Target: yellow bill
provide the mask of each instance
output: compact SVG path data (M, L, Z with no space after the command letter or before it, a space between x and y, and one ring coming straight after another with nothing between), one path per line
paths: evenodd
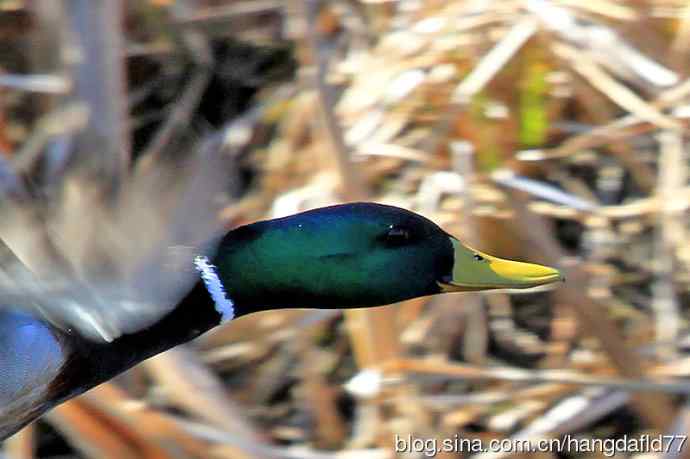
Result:
M557 269L541 265L502 259L481 252L464 245L456 239L451 237L451 241L454 251L454 263L451 278L443 282L438 282L444 292L496 289L523 289L565 280Z

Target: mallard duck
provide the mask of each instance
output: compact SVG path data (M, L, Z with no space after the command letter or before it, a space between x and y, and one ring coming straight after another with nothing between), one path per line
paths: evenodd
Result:
M308 211L287 217L254 223L229 231L213 250L190 253L184 250L183 272L196 274L196 281L171 308L150 308L148 302L166 295L139 296L128 302L117 296L94 297L95 293L112 292L108 289L89 292L96 305L74 304L74 295L61 292L62 298L41 299L34 290L28 292L29 300L19 307L6 307L0 311L0 438L5 438L50 408L111 378L147 358L192 339L220 324L257 311L293 307L326 308L352 308L385 305L412 298L449 292L470 291L504 288L526 288L550 283L562 279L558 270L546 266L500 259L466 246L428 219L405 209L374 203L350 203ZM149 312L144 320L133 321L134 327L128 324L137 305ZM146 287L146 272L141 272L144 282L136 285ZM150 288L163 288L167 286L157 282ZM105 304L109 314L101 314Z

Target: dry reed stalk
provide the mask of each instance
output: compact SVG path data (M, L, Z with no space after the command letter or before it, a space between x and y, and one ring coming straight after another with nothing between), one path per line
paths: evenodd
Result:
M262 445L256 445L256 451L266 455L272 459L391 459L390 451L382 448L374 449L364 449L350 448L337 451L324 451L314 450L308 447L291 448L269 447ZM215 459L236 459L231 449L221 444L209 449L207 457Z
M662 206L657 215L658 220L656 242L655 240L656 278L653 287L653 297L651 306L655 313L657 341L669 344L658 347L659 352L667 356L672 356L676 353L672 343L677 340L681 325L680 307L675 289L673 276L678 266L677 255L680 245L686 241L686 233L683 220L684 216L675 209L685 202L679 200L679 192L687 182L687 172L684 166L685 158L682 136L678 133L666 130L658 135L661 151L659 162L659 176L656 190L658 199Z
M327 353L313 348L312 344L317 338L317 334L323 333L322 327L312 327L312 329L303 331L303 337L299 338L298 349L299 353L302 357L301 368L301 375L303 379L301 396L314 417L315 427L314 439L313 444L320 449L331 449L345 442L347 435L347 427L337 407L337 391L328 384L324 375L328 370L327 365L328 357Z
M60 432L68 438L73 446L88 457L98 457L106 459L142 459L147 458L166 459L170 457L159 450L147 450L149 443L135 432L115 423L102 413L92 407L82 399L76 399L61 405L47 415L47 419Z
M149 447L165 451L167 455L174 457L183 456L204 459L208 444L188 434L180 427L179 422L168 415L149 406L144 402L129 398L124 391L111 384L103 384L88 392L78 400L83 402L92 409L97 411L112 423L117 423L119 429L136 432Z
M690 385L682 381L621 378L585 374L569 370L530 370L514 367L501 367L481 366L441 361L405 358L386 362L381 368L387 374L403 373L409 376L416 374L425 375L434 375L448 379L476 380L481 381L488 380L521 382L533 384L553 383L562 386L585 386L604 387L635 392L670 394L685 394L690 393Z
M205 6L196 4L193 9L189 9L182 14L178 14L174 21L180 24L187 24L217 22L226 23L233 19L240 20L244 22L251 22L254 16L258 16L259 19L267 13L283 8L282 3L276 0L261 0L257 1L245 1L237 2L231 5Z
M108 172L109 178L117 184L119 178L128 170L130 158L130 136L126 106L126 85L123 62L124 50L123 46L124 4L119 0L63 0L64 16L68 30L65 34L76 41L68 44L70 51L79 57L71 70L74 80L74 98L87 105L89 112L89 123L83 134L84 150L91 154L98 154L104 157L102 164L109 166Z
M166 119L147 146L143 155L149 163L157 163L165 147L169 145L174 134L189 126L190 121L197 108L203 93L207 87L211 77L210 69L213 64L213 58L208 41L204 35L194 30L184 30L181 35L182 41L188 54L197 67L175 105ZM196 9L194 0L177 0L174 5L172 11L174 18L183 17Z
M676 34L670 48L675 55L681 55L688 51L688 41L690 38L690 5L686 5L682 7L682 11L680 15L680 23L676 31Z
M4 442L3 449L9 459L34 459L36 456L35 446L36 436L36 426L32 424L26 427L16 434L14 435Z
M331 149L337 164L337 170L340 175L343 194L347 200L362 200L369 194L357 171L352 163L350 151L345 142L343 133L334 111L336 101L334 92L327 82L327 76L329 64L329 57L325 49L325 45L317 28L320 10L324 3L317 0L305 0L305 6L309 45L312 54L315 60L316 72L314 79L314 85L316 89L321 117L326 134L326 138L331 145Z
M615 80L596 64L587 54L565 44L557 43L553 47L554 54L569 61L571 66L596 88L621 107L641 119L666 129L681 129L682 125L671 117L667 116L658 110L651 104L645 101L632 91Z
M537 30L537 22L533 17L528 17L516 23L510 30L480 61L474 68L470 74L466 76L454 91L451 101L458 104L467 104L473 96L479 93L496 75L533 35Z
M635 21L639 19L640 15L634 8L617 2L605 0L592 0L585 2L574 0L559 0L559 5L573 8L577 8L603 16L622 21Z
M237 453L240 457L265 459L261 456L256 456L247 452L252 450L251 445L262 441L261 434L246 420L240 407L227 396L220 380L207 368L199 360L193 351L181 346L146 361L145 365L149 370L152 377L167 393L171 403L180 407L200 418L232 434L237 438Z
M650 166L640 159L631 146L624 142L611 142L607 147L607 151L610 151L634 177L638 186L648 193L652 191L656 184L656 174ZM576 84L574 86L574 94L578 101L584 108L586 112L596 125L604 125L615 116L615 108L610 100L600 92L586 84Z

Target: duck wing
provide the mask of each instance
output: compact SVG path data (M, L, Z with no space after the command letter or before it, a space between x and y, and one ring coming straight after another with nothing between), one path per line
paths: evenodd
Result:
M93 180L94 174L68 173L50 198L30 198L0 194L0 308L19 308L46 319L54 325L97 341L111 341L124 334L135 332L150 326L172 310L199 279L193 264L194 256L211 254L225 226L219 217L221 209L228 205L232 180L229 156L222 154L222 147L215 144L199 148L194 155L153 164L142 161L121 181L116 192L106 191Z

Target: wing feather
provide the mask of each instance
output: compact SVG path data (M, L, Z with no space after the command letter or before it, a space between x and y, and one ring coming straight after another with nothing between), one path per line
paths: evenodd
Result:
M229 204L228 192L232 183L232 166L229 155L222 155L222 146L216 140L199 148L186 158L169 159L153 164L142 162L122 182L115 193L109 192L93 180L93 174L67 174L52 197L41 199L0 195L0 305L27 310L43 316L56 326L76 331L90 340L111 341L122 335L143 329L169 313L199 278L193 264L194 256L209 254L224 231L224 224L219 220L220 210Z

